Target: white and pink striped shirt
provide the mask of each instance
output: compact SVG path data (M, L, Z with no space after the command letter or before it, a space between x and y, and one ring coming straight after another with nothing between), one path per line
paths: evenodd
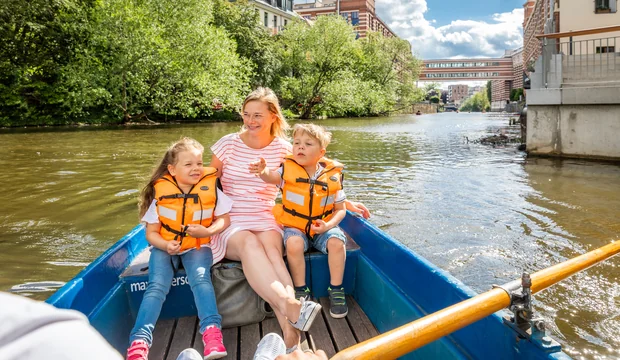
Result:
M238 132L224 136L211 147L212 152L222 163L222 173L220 179L224 193L234 201L230 214L231 225L221 233L212 237L211 247L213 252L213 263L219 262L225 255L227 241L235 233L242 230L262 231L275 230L281 232L281 228L276 222L272 212L279 189L274 185L265 183L262 179L249 172L248 167L249 163L258 161L260 157L264 158L268 168L274 169L279 167L287 153L292 152L292 145L287 141L277 137L268 145L261 149L254 149L247 146L241 139Z

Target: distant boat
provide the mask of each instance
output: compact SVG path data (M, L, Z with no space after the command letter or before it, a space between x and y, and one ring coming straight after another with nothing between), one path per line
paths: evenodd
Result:
M406 353L414 347L402 348L407 344L431 336L435 340L402 357L408 359L569 359L557 343L538 330L534 336L522 335L502 317L501 307L484 314L482 309L493 302L488 297L482 306L468 307L466 312L471 313L470 324L454 319L464 312L449 314L449 326L462 326L460 330L444 334L441 325L431 325L430 333L403 333L403 339L382 345L375 344L373 337L430 314L439 318L439 313L433 313L464 301L478 301L475 292L445 271L440 269L392 238L372 224L349 213L340 225L351 239L347 247L347 258L344 284L349 304L349 313L345 319L333 319L327 314L317 317L310 331L302 336L307 345L321 348L336 359L363 358L367 356L351 355L355 349L366 346L381 352L376 358L394 358ZM128 338L148 280L148 258L150 254L144 228L141 224L133 229L49 298L47 302L57 307L78 310L87 315L92 325L122 354L128 346ZM155 330L151 358L174 358L182 349L192 346L200 351L202 344L197 329L197 320L193 297L182 268L176 274ZM269 318L259 323L224 330L224 340L229 352L229 359L250 359L260 338L270 331L279 332L279 327L275 318ZM306 257L308 271L307 282L327 310L329 302L326 290L329 284L328 264L326 255L315 252ZM494 288L493 293L505 293ZM363 350L369 356L373 351ZM358 344L364 341L374 342Z

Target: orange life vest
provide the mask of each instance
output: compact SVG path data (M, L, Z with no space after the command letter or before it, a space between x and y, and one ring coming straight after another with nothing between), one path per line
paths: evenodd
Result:
M328 221L332 215L337 191L342 190L343 174L342 176L343 165L338 162L323 157L318 163L324 168L315 180L311 180L305 169L293 160L293 155L287 155L282 165L282 178L284 182L282 189L282 203L274 207L273 212L277 222L288 227L293 227L303 231L310 237L315 236L310 227L314 220L321 219Z
M217 201L217 169L205 166L201 179L186 194L179 188L175 178L169 175L165 175L154 184L158 213L161 226L160 234L166 241L176 240L181 242L180 252L193 248L197 249L201 246L210 242L210 238L193 238L184 232L186 224L200 224L206 227L210 226L214 217L214 211Z

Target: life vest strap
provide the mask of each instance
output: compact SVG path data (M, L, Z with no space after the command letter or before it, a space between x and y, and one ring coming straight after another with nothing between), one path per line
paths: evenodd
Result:
M185 228L188 226L184 226L183 231L179 231L162 222L161 221L161 226L168 231L176 235L175 237L175 241L178 237L181 244L183 242L183 238L188 235L185 232Z
M190 194L178 193L177 194L167 195L166 195L159 197L159 200L166 199L193 199L194 203L198 203L199 199L199 195L195 193Z
M301 183L305 183L318 185L323 187L327 187L328 185L328 183L314 179L300 177L296 179L296 182Z
M314 216L310 216L296 212L296 210L287 208L286 206L283 206L283 210L293 216L302 218L310 221L314 220L321 219L326 216L330 215L333 211L331 209L327 211L321 215Z

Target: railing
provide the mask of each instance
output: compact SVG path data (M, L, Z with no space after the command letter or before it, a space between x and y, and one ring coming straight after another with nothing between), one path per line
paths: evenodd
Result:
M567 32L538 35L537 37L543 39L542 63L543 81L542 85L546 88L558 88L562 85L577 85L585 83L594 83L601 85L611 82L620 82L620 36L604 36L594 39L574 40L574 37L587 35L600 34L620 31L620 26L609 27Z

